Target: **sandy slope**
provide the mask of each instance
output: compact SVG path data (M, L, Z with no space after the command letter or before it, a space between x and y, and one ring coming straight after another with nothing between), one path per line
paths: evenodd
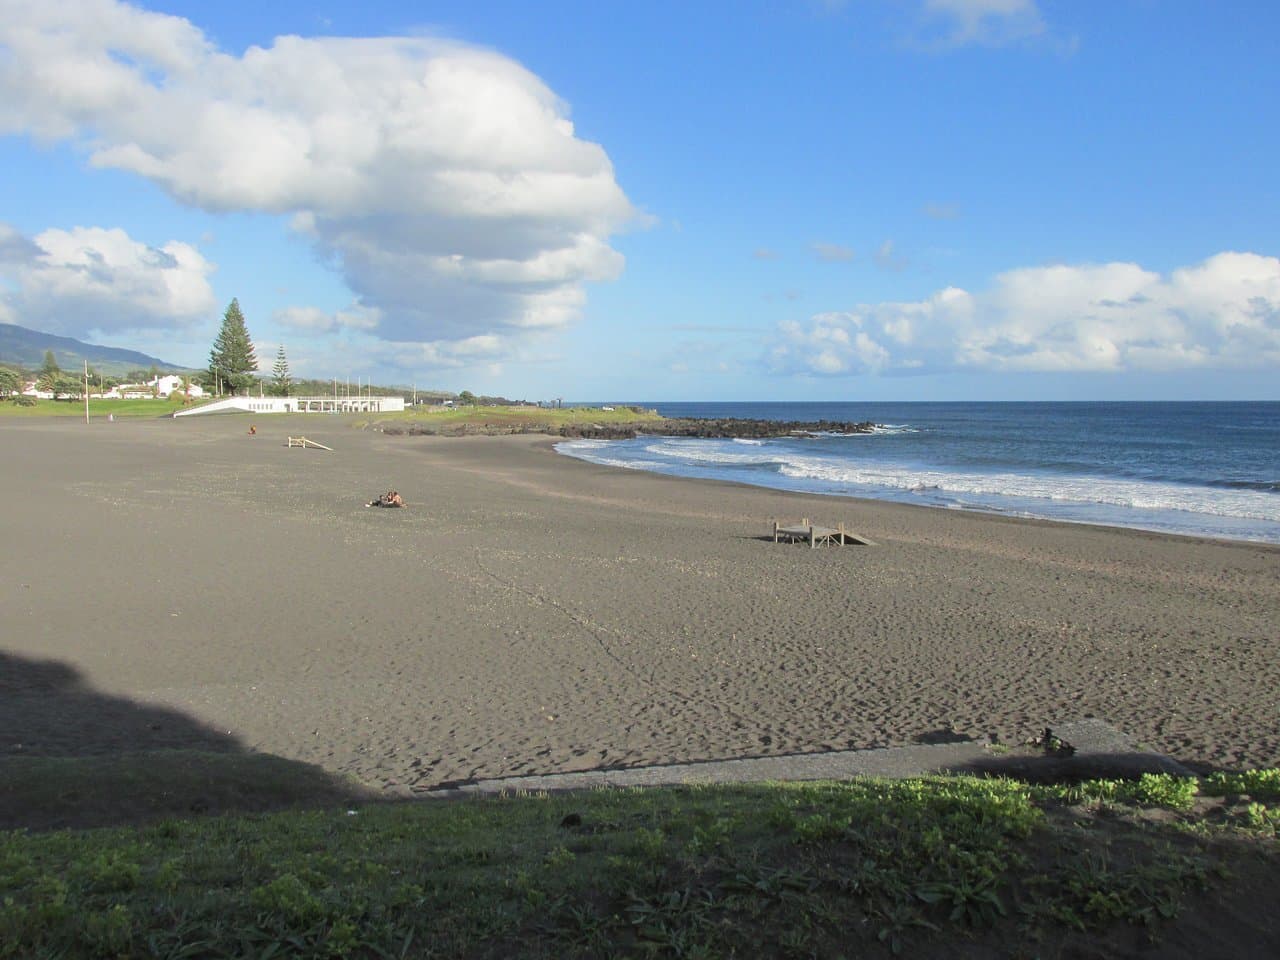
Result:
M545 438L398 438L352 429L335 417L259 418L254 438L242 416L139 422L0 422L0 688L0 749L71 755L180 744L263 750L399 789L473 777L905 743L941 729L1020 742L1056 720L1098 715L1151 747L1196 765L1280 764L1280 549L791 494L613 470L554 455ZM766 540L770 516L843 521L880 545L816 550ZM403 510L368 509L363 502L394 486L411 505ZM334 453L286 448L288 433L328 442Z

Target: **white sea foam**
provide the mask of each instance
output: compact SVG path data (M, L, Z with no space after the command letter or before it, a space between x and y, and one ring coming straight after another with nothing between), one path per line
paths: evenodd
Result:
M695 464L741 464L746 465L775 463L778 458L773 452L735 452L722 440L683 439L667 438L644 446L645 452L674 461Z
M984 474L905 468L886 465L825 461L815 458L789 458L778 467L782 475L797 479L821 481L825 484L985 497L1006 497L1063 503L1098 504L1141 510L1165 511L1174 510L1211 515L1280 522L1280 498L1257 491L1228 491L1183 485L1083 476L1055 476L1006 473Z
M1177 511L1280 523L1280 498L1267 492L1203 487L1101 477L1023 474L1006 472L987 474L907 467L835 457L803 456L761 444L749 452L740 446L716 440L666 438L644 445L644 463L630 456L603 456L609 441L575 441L556 448L600 462L649 469L662 469L663 464L702 467L713 473L718 466L757 467L830 492L869 493L878 490L931 495L932 499L977 498L987 510L998 506L1000 497L1060 504L1103 505L1144 511Z
M1261 483L1181 483L1171 480L1125 478L1087 469L1077 474L1013 467L989 471L906 460L913 455L928 458L949 455L944 435L925 445L909 438L891 439L894 433L933 433L902 422L881 424L876 431L888 442L864 444L858 439L867 435L728 439L649 436L630 441L577 441L556 447L563 452L597 462L686 476L732 479L787 490L888 499L954 509L991 511L1008 515L1133 526L1176 532L1280 542L1280 494ZM985 455L979 439L977 455Z
M911 434L918 433L919 429L906 424L876 424L872 432L873 434L884 435Z
M807 431L797 434L801 436L818 437L855 438L873 436L883 436L919 433L918 429L906 424L874 424L870 430L859 430L855 432L825 431Z
M566 453L571 455L593 451L605 450L609 448L611 441L595 439L578 439L569 441L563 441L555 444L554 449L558 452Z

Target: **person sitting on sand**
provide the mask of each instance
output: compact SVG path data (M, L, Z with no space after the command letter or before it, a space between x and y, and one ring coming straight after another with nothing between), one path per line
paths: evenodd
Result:
M400 507L404 506L404 502L400 494L394 490L391 490L367 504L367 506L388 507Z

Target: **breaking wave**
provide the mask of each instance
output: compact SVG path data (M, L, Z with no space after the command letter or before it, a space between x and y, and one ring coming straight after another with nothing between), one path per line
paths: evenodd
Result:
M1020 516L1137 527L1178 533L1280 542L1280 486L1273 482L1230 480L1193 484L1090 473L1011 469L969 469L918 462L921 450L913 448L917 461L892 460L876 453L884 448L835 437L735 440L646 437L628 441L573 441L556 445L561 453L598 463L693 477L728 480L793 491L883 499L955 509L975 510ZM920 432L904 424L884 426L901 434ZM903 443L918 443L914 438L902 437Z

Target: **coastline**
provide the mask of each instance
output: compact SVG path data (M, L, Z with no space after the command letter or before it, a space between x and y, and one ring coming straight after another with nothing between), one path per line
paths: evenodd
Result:
M593 439L567 440L559 450L582 459L687 477L721 478L797 492L841 495L1017 517L1135 528L1195 537L1280 544L1280 501L1275 480L1280 437L1275 425L1280 404L1032 404L930 403L908 404L743 404L731 405L670 405L678 414L732 412L755 416L869 416L879 425L869 437L827 432L763 439L689 439L650 434L642 438L605 443Z
M1018 743L1051 722L1097 716L1149 747L1201 768L1280 763L1273 625L1280 620L1280 547L778 491L609 468L554 453L555 437L391 438L339 418L264 417L250 438L245 417L84 424L44 421L3 423L5 500L0 516L14 549L3 559L5 655L17 664L55 661L78 673L82 687L144 706L167 708L241 747L312 763L389 790L408 791L473 778L905 744L942 732ZM4 698L0 722L30 755L78 755L181 745L196 734L128 723L103 731L44 709L34 686ZM843 522L879 545L816 550L772 544L769 519ZM362 504L390 487L405 495L406 510L368 511ZM286 448L283 438L298 431L335 447L333 453Z

